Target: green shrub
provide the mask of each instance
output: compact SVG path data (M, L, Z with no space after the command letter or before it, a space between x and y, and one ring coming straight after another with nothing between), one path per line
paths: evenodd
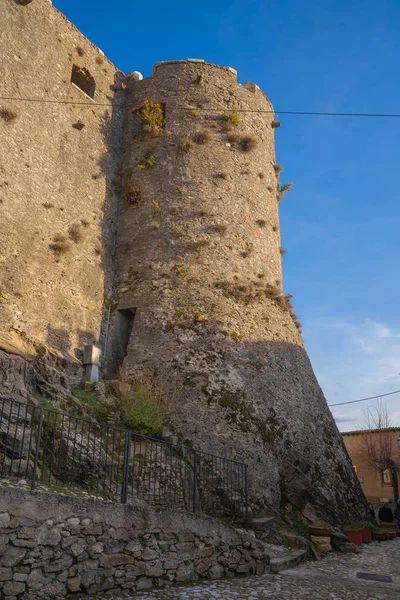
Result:
M155 134L160 132L165 126L165 122L164 111L161 104L157 102L154 102L148 99L146 99L144 103L144 107L139 111L137 113L136 117L141 125L142 129L146 132Z
M148 151L143 157L139 159L138 163L138 167L144 169L148 167L152 167L156 164L156 160L154 156L151 152L152 151Z
M277 199L279 203L283 198L287 192L291 190L293 184L289 182L285 184L281 185L278 181L277 186Z
M225 112L220 115L220 119L234 126L236 126L240 124L240 118L237 112L236 111L233 111L229 112Z
M120 384L119 398L122 420L125 426L135 432L150 436L159 435L166 420L167 407L160 389L142 379L126 383Z

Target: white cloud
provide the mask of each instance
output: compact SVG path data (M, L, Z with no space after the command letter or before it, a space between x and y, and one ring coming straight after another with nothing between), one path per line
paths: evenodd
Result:
M334 420L335 418L336 423L340 423L355 422L358 420L356 419L358 418L349 416L343 415L334 415Z
M350 320L330 318L305 321L304 328L305 332L304 340L319 382L324 391L329 404L339 403L390 392L400 389L400 331L384 323L366 319L360 322ZM361 428L364 420L363 410L375 403L371 401L358 404L332 408L336 421L344 429L349 428L351 423L358 422ZM400 423L400 394L385 398L389 412L396 423ZM340 413L335 414L340 409Z

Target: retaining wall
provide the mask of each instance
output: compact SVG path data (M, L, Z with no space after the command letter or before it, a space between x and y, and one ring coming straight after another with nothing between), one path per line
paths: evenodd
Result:
M1 597L30 599L53 594L61 596L76 592L92 594L103 591L141 590L205 578L215 579L253 573L260 575L269 570L269 558L262 543L249 533L242 530L236 530L214 519L168 510L156 510L139 501L131 505L118 505L91 499L80 499L13 488L0 488L0 581Z

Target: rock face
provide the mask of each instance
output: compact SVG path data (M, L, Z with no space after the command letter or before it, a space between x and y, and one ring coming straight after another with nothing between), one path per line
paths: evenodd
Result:
M244 460L250 464L250 497L253 508L263 511L287 501L312 518L317 514L329 518L365 512L364 497L305 351L289 299L282 290L277 191L278 167L275 162L271 104L257 86L238 86L233 70L199 62L180 61L155 65L153 77L128 83L126 98L133 108L125 123L124 160L120 168L126 190L133 193L122 214L119 253L119 304L111 339L120 326L119 317L127 313L134 315L124 367L127 374L149 377L163 390L171 405L173 426L182 441L212 452ZM139 120L147 100L159 102L165 111L165 129L144 134Z

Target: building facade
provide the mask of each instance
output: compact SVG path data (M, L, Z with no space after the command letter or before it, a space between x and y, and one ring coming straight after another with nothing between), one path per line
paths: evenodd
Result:
M390 447L391 451L390 453L394 464L397 468L398 476L400 476L400 428L392 427L384 430L366 431L354 431L342 433L343 440L352 462L354 470L360 482L364 493L368 501L377 504L381 503L386 500L394 501L393 474L390 468L386 468L386 465L381 466L377 461L377 467L372 466L370 445L369 440L373 439L372 445L377 451L373 453L378 457L380 446L382 449Z

